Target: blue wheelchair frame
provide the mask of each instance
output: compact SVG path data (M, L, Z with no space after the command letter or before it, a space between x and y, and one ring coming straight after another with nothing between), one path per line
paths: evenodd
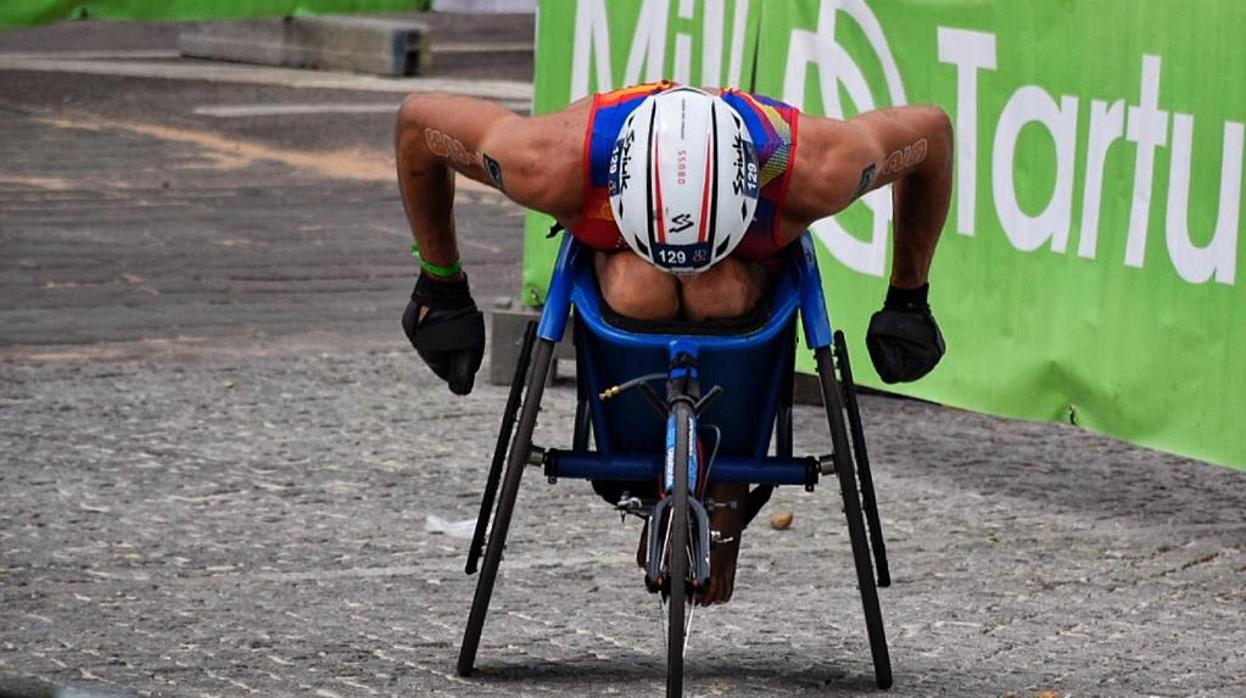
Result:
M540 465L548 479L579 478L661 490L663 498L673 492L677 467L687 492L697 492L697 449L680 440L689 456L677 466L671 456L676 443L675 404L682 401L684 420L691 419L690 437L696 443L698 423L718 427L709 479L716 482L750 483L762 486L801 485L813 492L821 474L836 474L840 484L878 685L891 686L891 669L876 589L890 585L886 557L853 382L842 334L831 329L811 237L807 233L785 254L765 319L735 334L703 333L704 326L659 326L655 332L623 329L610 318L594 277L593 251L564 235L539 323L529 324L505 411L467 565L468 575L475 572L483 551L484 561L458 663L459 674L471 674L521 476L526 465ZM552 364L554 345L563 339L574 307L575 317L577 408L571 449L534 448L531 441L539 405ZM793 457L791 407L798 313L807 347L814 352L834 448L830 457ZM705 560L688 572L694 584L708 574L708 540L702 540ZM693 512L701 521L692 534L708 537L704 508L690 495ZM665 399L636 377L667 380ZM645 578L652 592L663 584L651 574ZM705 395L700 394L700 382L715 383ZM495 511L498 485L503 489ZM773 436L775 454L768 456Z

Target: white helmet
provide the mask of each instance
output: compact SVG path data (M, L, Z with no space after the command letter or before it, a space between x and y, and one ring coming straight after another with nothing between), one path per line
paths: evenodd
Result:
M626 119L613 149L609 169L609 199L615 220L629 248L658 268L676 274L698 274L728 255L741 241L752 220L758 196L758 164L751 137L741 117L721 99L695 88L681 87L647 97Z

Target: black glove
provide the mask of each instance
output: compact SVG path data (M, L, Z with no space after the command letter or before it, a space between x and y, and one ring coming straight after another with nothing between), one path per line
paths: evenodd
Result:
M436 375L446 381L451 391L461 396L471 392L475 375L481 364L485 345L485 338L483 317L471 296L466 278L455 281L436 280L421 271L402 319L402 327L415 350ZM429 308L421 321L420 314L422 308Z
M883 381L889 384L914 381L926 375L936 366L946 349L944 340L930 310L927 300L929 284L913 289L889 288L883 308L872 316L866 336L866 343L873 365Z

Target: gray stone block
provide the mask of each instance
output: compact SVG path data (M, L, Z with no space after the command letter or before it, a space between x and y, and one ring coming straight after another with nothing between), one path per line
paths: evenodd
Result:
M471 69L488 68L498 65L532 64L534 57L534 45L532 41L446 42L434 40L432 47L431 70L437 73L460 72Z
M536 0L434 0L433 9L437 12L476 13L534 13L536 9Z
M537 311L528 308L512 309L506 307L498 307L491 312L490 333L491 338L490 355L489 382L493 385L510 385L513 379L526 327L529 321L538 321L540 316ZM563 340L559 345L555 353L555 364L551 374L551 381L558 376L558 361L574 363L575 357L570 322Z
M426 26L410 20L359 16L289 17L279 20L207 23L179 36L178 46L182 56L290 67L346 71L391 76L426 74L431 60Z
M491 313L490 330L490 351L489 382L493 385L508 385L512 382L527 323L539 319L539 315L533 312L516 311L500 309L496 309Z

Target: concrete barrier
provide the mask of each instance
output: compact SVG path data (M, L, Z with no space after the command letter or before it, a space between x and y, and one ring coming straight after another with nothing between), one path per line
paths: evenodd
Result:
M493 385L510 385L513 379L527 324L531 321L539 320L539 313L528 308L512 309L509 303L496 306L490 314L489 324L490 346L489 383ZM550 375L551 382L560 376L558 363L574 365L575 355L572 339L573 332L569 324L563 340L557 346L555 352L555 363ZM564 369L563 374L573 376L574 372L568 373Z
M290 17L279 20L209 23L179 36L178 45L183 56L226 61L396 76L427 74L432 61L427 26L410 20L374 17L329 15L313 17Z
M531 80L534 55L534 15L524 13L486 14L430 12L373 16L336 15L233 22L205 23L179 36L178 47L183 56L223 61L362 73L391 77L433 74L460 77Z

